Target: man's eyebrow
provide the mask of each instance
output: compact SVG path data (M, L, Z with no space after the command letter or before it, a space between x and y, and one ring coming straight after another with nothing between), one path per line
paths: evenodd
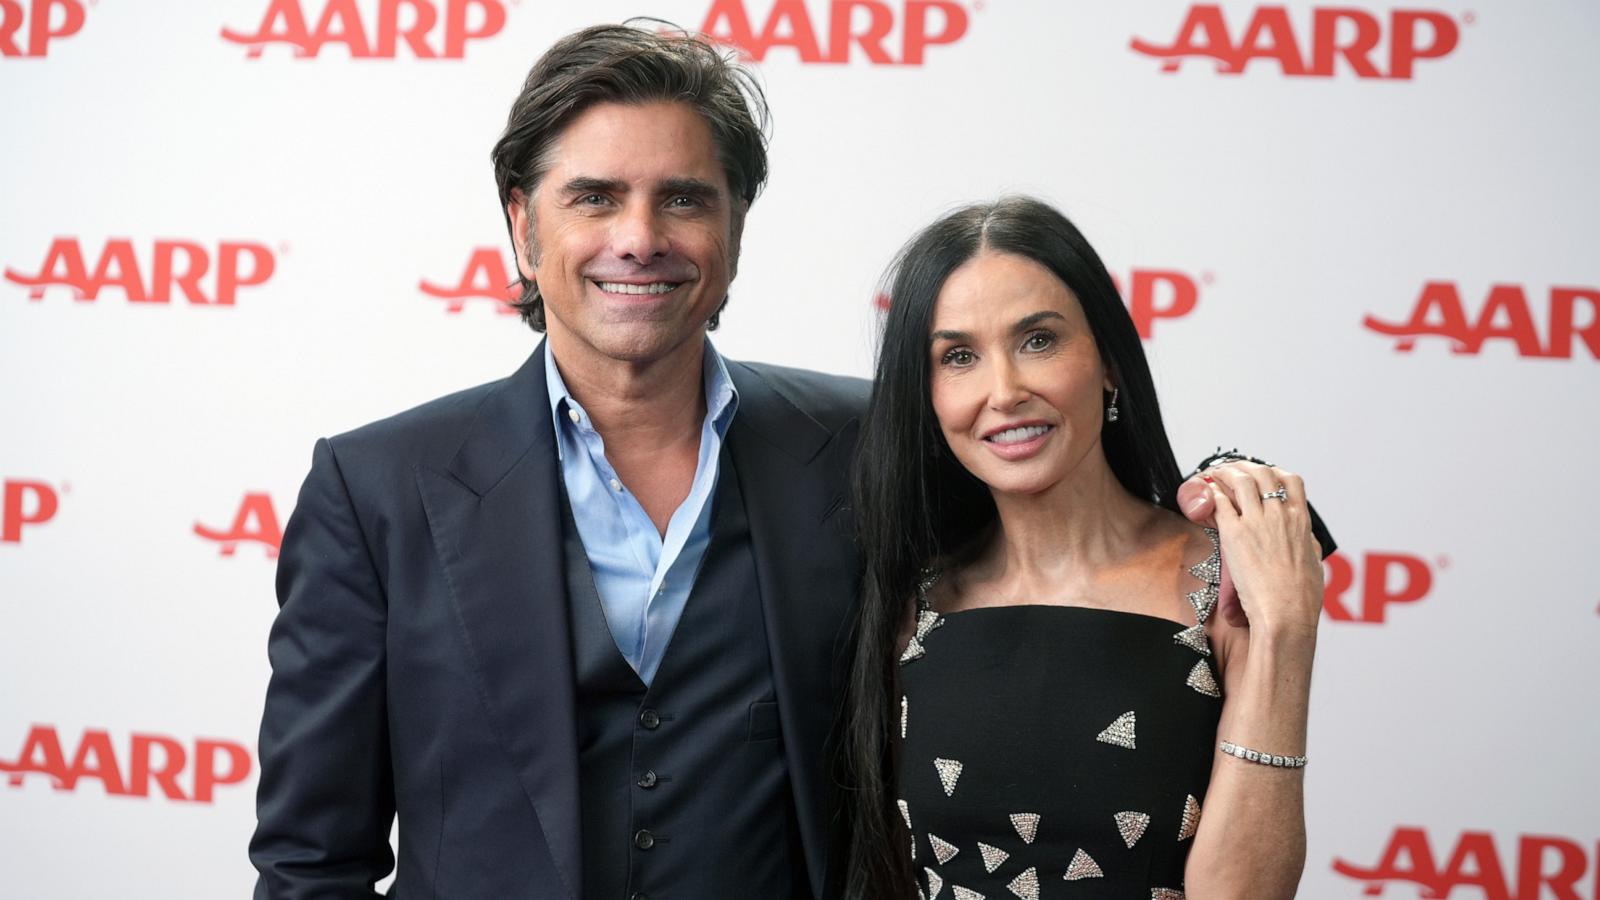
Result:
M1013 333L1021 333L1046 320L1058 320L1065 321L1065 317L1058 312L1051 310L1042 310L1024 317L1016 322L1011 329ZM948 340L960 342L968 342L973 338L969 333L957 330L938 330L930 334L930 343L940 340Z
M561 190L563 194L606 193L614 193L625 192L627 186L621 180L600 178L591 176L575 176L562 185Z
M664 195L686 195L701 200L714 200L720 198L721 192L716 185L698 178L688 177L674 177L664 181L659 189L660 193Z

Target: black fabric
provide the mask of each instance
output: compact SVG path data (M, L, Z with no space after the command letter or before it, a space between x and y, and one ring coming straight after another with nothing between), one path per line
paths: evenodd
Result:
M906 706L906 736L901 749L900 788L912 824L918 880L926 890L928 867L944 881L944 898L958 885L993 898L1014 896L1006 887L1033 866L1042 900L1092 898L1150 899L1153 888L1182 889L1184 864L1193 838L1178 839L1188 796L1203 808L1222 700L1200 693L1186 683L1200 655L1172 639L1185 625L1162 618L1090 608L1035 605L979 608L951 614L924 639L925 655L900 667ZM1134 749L1102 742L1096 737L1127 712L1134 712ZM1146 831L1130 850L1118 829L1116 815L1125 811L1149 815ZM1067 881L1064 874L1080 849L1096 862L1104 876ZM947 795L934 759L961 762L953 792ZM1014 813L1040 816L1033 843L1025 842L1011 818ZM958 848L955 856L940 864L929 833ZM1009 855L989 872L979 841Z
M648 898L783 897L810 893L793 812L778 709L744 505L729 453L721 458L709 546L693 589L652 684L646 687L620 653L607 622L569 506L563 496L563 535L577 697L583 897L587 900L624 900L641 894Z

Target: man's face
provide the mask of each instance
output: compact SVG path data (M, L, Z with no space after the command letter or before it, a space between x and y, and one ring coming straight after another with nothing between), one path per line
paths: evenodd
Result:
M744 203L732 195L707 125L690 105L665 101L636 105L605 103L589 108L571 121L548 152L549 167L528 204L518 191L510 206L520 270L537 283L544 301L547 331L565 367L583 364L580 356L646 364L698 345L709 317L718 309L735 274Z

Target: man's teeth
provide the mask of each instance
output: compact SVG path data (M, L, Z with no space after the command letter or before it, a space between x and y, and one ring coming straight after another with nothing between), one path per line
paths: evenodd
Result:
M638 284L607 282L596 282L600 288L606 292L635 295L646 295L663 294L671 291L678 287L680 283L666 282L658 282L646 284Z
M985 440L998 443L1011 443L1027 441L1044 434L1050 430L1050 426L1029 426L1009 429L990 436Z

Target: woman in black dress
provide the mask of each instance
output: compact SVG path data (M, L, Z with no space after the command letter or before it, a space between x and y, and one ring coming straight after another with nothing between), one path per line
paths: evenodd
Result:
M946 215L909 242L895 267L874 395L861 440L855 518L867 566L847 721L846 758L853 787L847 893L862 898L1118 898L1151 900L1293 897L1305 855L1302 783L1309 683L1321 598L1321 571L1301 479L1280 469L1243 463L1211 470L1208 498L1216 504L1216 530L1194 526L1177 511L1178 474L1138 335L1103 264L1075 226L1035 199L1009 198ZM1214 615L1221 576L1219 545L1250 624L1239 628Z

